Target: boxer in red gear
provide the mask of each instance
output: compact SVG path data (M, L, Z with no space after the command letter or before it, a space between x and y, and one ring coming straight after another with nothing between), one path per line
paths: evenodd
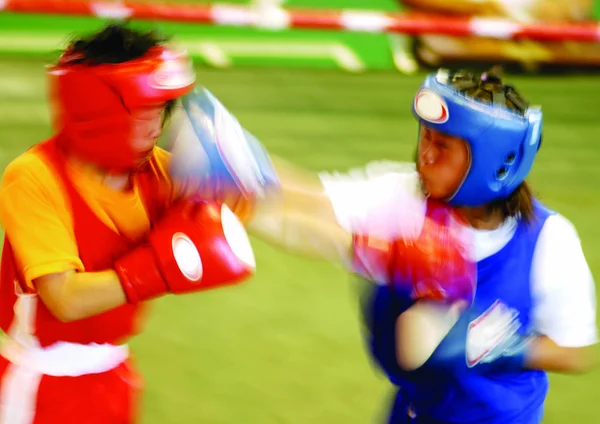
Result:
M254 256L242 223L230 209L220 203L179 195L167 173L170 154L156 146L163 125L173 107L174 101L192 90L195 83L194 69L185 53L171 50L156 34L139 32L114 24L91 36L71 42L56 64L48 68L55 135L13 160L5 171L0 188L0 218L5 231L0 280L0 327L7 336L0 349L0 424L136 423L141 381L131 362L126 342L141 331L147 301L169 293L184 294L244 282L254 271Z

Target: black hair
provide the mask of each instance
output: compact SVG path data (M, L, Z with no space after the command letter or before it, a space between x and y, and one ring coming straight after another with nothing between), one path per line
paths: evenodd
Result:
M169 39L161 34L154 30L146 31L138 30L131 28L127 22L117 22L108 24L99 31L71 40L67 49L73 57L70 63L86 63L91 65L95 65L108 63L115 64L122 63L136 59L143 56L152 48L166 43Z
M91 66L105 64L116 64L123 63L140 58L153 48L164 44L169 41L169 38L155 30L144 31L131 28L128 22L114 22L108 24L98 31L71 40L61 60L76 64L87 64ZM165 104L163 123L167 121L175 106L175 100L170 100Z
M449 83L454 86L457 90L467 96L483 102L503 105L522 116L525 114L530 105L516 89L512 85L504 83L502 79L501 68L497 67L493 67L490 71L479 74L475 74L464 71L460 71L455 73L450 76Z

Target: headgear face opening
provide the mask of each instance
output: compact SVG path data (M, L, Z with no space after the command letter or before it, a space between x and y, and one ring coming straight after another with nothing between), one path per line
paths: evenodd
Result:
M471 160L470 167L462 183L447 202L455 206L477 207L496 200L505 199L523 182L530 171L541 142L542 120L542 113L540 108L527 108L523 115L513 111L503 104L485 102L461 93L449 81L448 72L438 70L438 74L428 75L414 98L412 110L420 124L449 135L462 138L469 144Z
M187 94L194 88L195 73L191 62L185 52L175 52L163 46L155 46L141 57L124 63L92 65L84 63L73 63L78 54L66 50L56 65L48 67L49 88L53 123L61 147L70 153L108 171L133 171L139 166L141 152L135 149L133 143L134 118L132 111L162 104Z

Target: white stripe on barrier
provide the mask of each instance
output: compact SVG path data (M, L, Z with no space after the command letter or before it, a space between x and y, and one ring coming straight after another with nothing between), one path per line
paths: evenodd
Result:
M455 36L473 35L509 39L529 39L541 41L567 41L594 42L598 41L598 24L594 22L524 22L509 18L501 19L474 18L467 16L448 16L432 14L390 13L355 10L315 10L280 8L273 3L271 10L265 10L264 5L241 6L237 5L153 2L149 3L123 0L113 4L105 1L93 1L87 2L62 0L53 1L41 0L1 0L3 9L20 13L28 13L67 14L89 16L99 15L103 16L153 19L176 22L193 22L205 24L227 25L281 29L296 27L378 33L385 32Z
M485 18L472 18L469 24L470 32L474 35L481 37L491 37L501 39L511 39L520 29L519 25L506 20Z
M340 17L340 24L345 28L353 31L376 32L383 32L394 23L393 19L383 13L374 12L370 13L353 11L343 11Z
M256 26L267 29L278 30L289 28L291 23L291 18L289 14L286 10L276 7L271 7L258 10L258 17L256 21Z
M253 24L255 20L255 12L250 9L242 7L216 4L210 8L211 17L214 22L225 25L246 26Z
M122 4L114 2L93 2L89 4L93 13L97 16L102 18L119 19L125 19L131 17L133 14L133 10L129 8Z

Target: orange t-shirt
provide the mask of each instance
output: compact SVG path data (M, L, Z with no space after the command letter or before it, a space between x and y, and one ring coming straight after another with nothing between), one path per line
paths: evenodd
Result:
M60 180L46 164L39 153L27 151L11 162L5 170L0 186L0 222L12 246L18 266L23 273L26 283L31 286L34 279L53 273L58 273L70 270L85 271L84 267L80 258L73 230L73 221ZM141 198L140 188L134 177L132 190L126 192L113 190L102 184L88 168L69 163L67 167L67 172L79 193L101 221L119 233L133 240L141 240L150 227L149 217ZM238 197L225 200L243 220L248 216L248 202ZM168 177L169 152L157 147L154 154L159 165L158 171ZM173 199L178 195L177 190L172 187Z

